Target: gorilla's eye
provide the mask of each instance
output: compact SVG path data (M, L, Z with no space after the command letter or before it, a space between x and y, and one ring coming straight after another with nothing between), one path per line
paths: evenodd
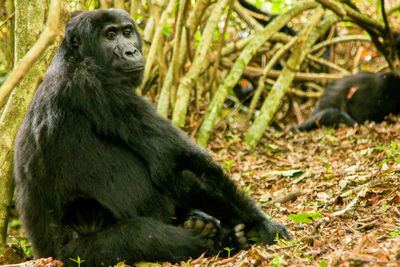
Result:
M130 37L132 33L132 31L128 29L126 30L124 30L123 35L126 37Z
M115 38L116 34L116 32L112 30L108 31L107 30L106 35L105 33L107 39L112 40Z

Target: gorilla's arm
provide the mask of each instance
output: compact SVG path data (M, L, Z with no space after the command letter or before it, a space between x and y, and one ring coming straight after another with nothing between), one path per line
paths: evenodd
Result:
M237 188L233 181L224 172L220 165L213 161L209 154L204 150L199 147L195 147L197 148L187 152L181 160L187 168L194 172L206 184L206 188L198 187L192 187L198 192L191 192L190 196L196 196L201 199L196 203L192 203L192 205L201 205L203 199L207 205L197 207L216 217L220 218L222 224L227 223L233 226L241 223L245 223L245 232L255 232L260 241L265 244L272 244L277 236L290 240L291 238L288 232L282 225L274 223L268 220L262 211L254 201ZM212 205L209 203L215 203Z
M312 116L304 122L296 127L299 131L309 131L317 128L321 125L329 126L333 126L342 123L349 126L352 126L357 123L350 115L345 112L341 112L336 108L327 108L312 114Z

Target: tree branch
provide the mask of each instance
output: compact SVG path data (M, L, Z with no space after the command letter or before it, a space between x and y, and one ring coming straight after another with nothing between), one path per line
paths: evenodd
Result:
M4 84L0 88L0 108L5 104L9 95L13 89L22 79L48 46L53 42L57 35L57 29L59 26L60 20L61 0L53 0L51 3L49 15L45 29L41 35L38 40L15 68L7 78Z

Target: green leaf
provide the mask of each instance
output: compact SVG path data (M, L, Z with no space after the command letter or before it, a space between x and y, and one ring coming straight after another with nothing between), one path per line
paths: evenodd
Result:
M385 147L374 147L375 150L391 150L389 148Z
M331 166L332 165L328 162L323 161L321 162L323 166L327 169L329 169Z
M272 152L277 150L277 149L280 147L274 144L267 144L266 146L265 144L265 149L268 151L272 151Z
M298 169L294 169L296 170L292 170L282 171L281 174L282 176L287 177L291 177L295 178L300 176L301 175L305 173L305 171Z
M201 35L202 36L200 31L196 31L195 35L195 39L198 41L202 40L201 39Z
M171 26L169 24L165 24L162 32L164 36L167 36L173 32L171 31L173 31Z
M225 247L224 250L226 250L228 253L228 257L229 259L231 255L231 251L235 249L233 248Z
M311 223L313 219L314 220L322 216L322 214L320 213L301 213L297 214L292 214L288 216L288 217L296 223Z
M389 160L390 159L386 159L382 161L379 165L379 167L388 162Z
M396 144L393 140L391 143L391 146L394 151L395 150L396 150L397 145Z
M23 225L22 224L22 222L18 220L13 220L9 223L9 227L15 227Z
M327 261L326 260L322 260L319 265L319 267L326 267L327 265Z
M217 28L214 32L214 41L220 40L219 39L221 34Z
M160 266L159 264L151 262L138 262L140 263L135 263L135 266L138 267L155 267Z

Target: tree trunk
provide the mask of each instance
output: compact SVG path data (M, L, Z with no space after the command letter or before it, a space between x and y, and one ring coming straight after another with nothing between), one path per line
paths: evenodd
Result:
M188 105L190 100L190 92L199 76L204 62L207 57L206 53L208 51L212 41L214 30L215 30L228 2L228 0L221 0L217 2L211 15L207 22L206 26L204 30L193 61L191 66L189 70L183 78L178 88L177 93L177 97L173 113L172 122L179 127L183 127L185 123L185 119Z
M13 149L14 139L20 125L32 99L38 85L42 80L46 69L62 39L60 33L54 46L41 56L41 57L25 76L16 88L12 92L0 120L0 202L0 224L1 244L5 245L8 219L8 208L11 202L13 193ZM44 28L43 22L45 19L46 11L45 2L38 0L34 1L30 0L17 0L15 3L16 24L15 39L16 48L15 53L15 59L17 64L21 59L29 50L36 41ZM49 11L50 16L60 18L65 20L69 17L65 11L60 17L60 0L53 0ZM59 33L64 29L65 23L59 23L59 28L57 29ZM54 26L58 22L51 21Z
M266 42L273 34L277 32L291 20L295 16L301 12L308 9L314 8L319 5L314 2L302 2L281 15L277 17L266 26L262 32L257 33L251 41L247 45L235 62L234 66L218 88L209 106L198 135L197 140L200 145L206 147L216 119L229 91L236 85L242 74L244 69L248 64L260 46Z
M170 98L171 88L176 81L176 76L177 77L176 73L180 71L177 68L177 63L180 51L178 50L180 42L182 35L182 30L184 17L184 13L186 6L187 0L182 0L179 5L179 9L176 26L174 40L174 45L172 58L169 64L168 71L164 80L163 85L161 89L159 100L157 106L157 112L166 117L168 116L169 104Z
M293 80L296 74L296 71L300 66L302 62L310 51L312 46L320 36L320 32L327 29L336 21L336 17L328 18L325 23L320 25L320 27L316 26L323 14L323 9L319 8L314 12L314 16L310 19L310 23L299 33L297 42L292 49L292 53L287 62L281 74L269 93L260 110L260 114L256 118L252 126L247 133L245 142L248 147L253 148L257 145L266 128L272 120L274 115L279 107L282 98L285 94Z
M141 86L137 90L138 93L141 94L145 86L151 75L151 72L153 65L157 58L157 54L162 46L163 42L163 30L165 25L175 6L177 0L171 0L168 4L167 8L163 12L160 20L155 30L154 36L151 42L151 45L147 56L145 68L143 76L143 82Z
M161 15L167 4L168 4L166 0L151 0L147 1L150 15L150 17L147 22L144 30L142 36L144 42L143 43L143 54L146 59L148 58L148 55L150 48L149 44L153 42L156 28L159 23L161 16Z
M125 10L125 1L123 0L114 0L114 7L116 8Z

